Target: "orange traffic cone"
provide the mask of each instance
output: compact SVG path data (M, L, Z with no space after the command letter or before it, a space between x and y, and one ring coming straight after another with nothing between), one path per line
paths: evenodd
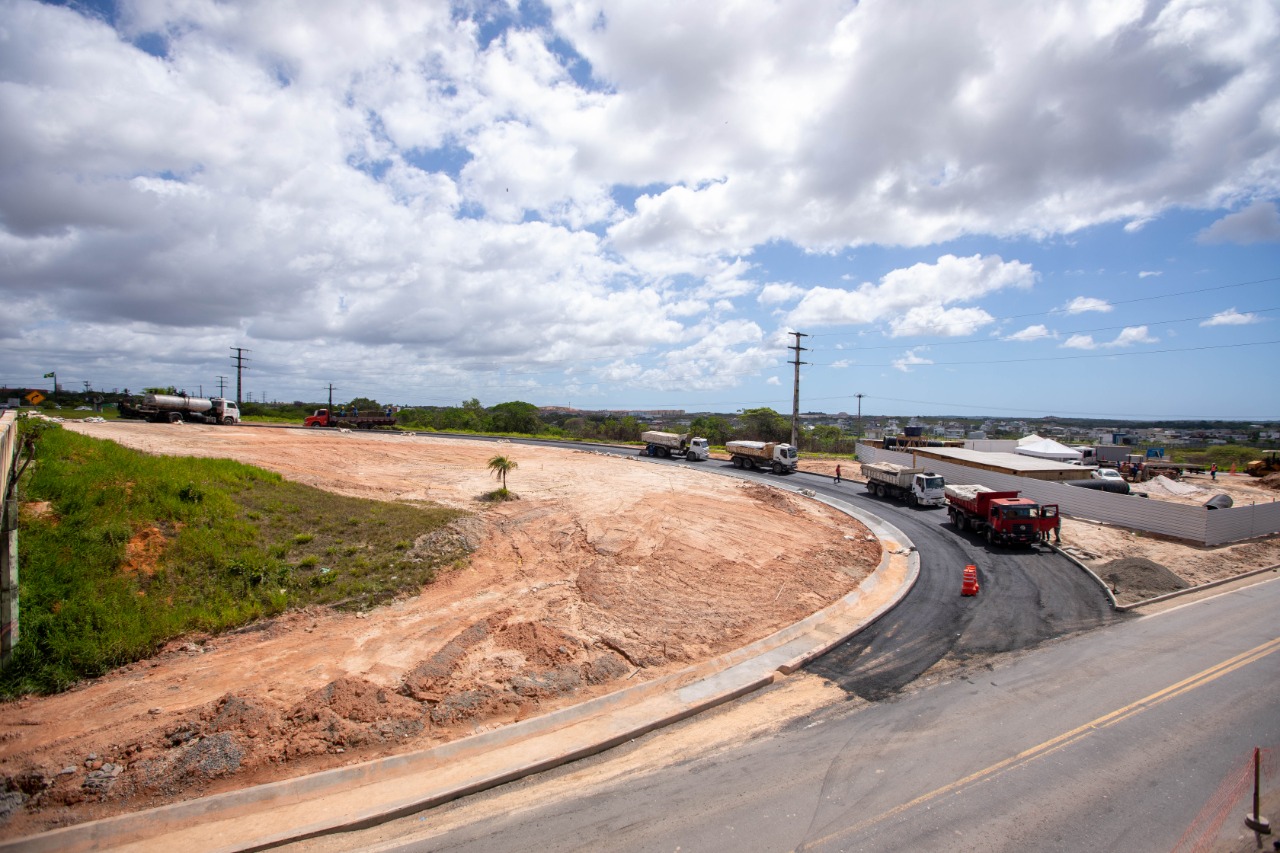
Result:
M962 596L970 596L978 594L980 588L977 577L977 570L975 565L967 565L963 572Z

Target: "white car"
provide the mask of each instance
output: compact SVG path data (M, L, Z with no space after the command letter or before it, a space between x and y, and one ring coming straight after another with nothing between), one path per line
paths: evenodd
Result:
M1124 482L1124 479L1120 472L1115 469L1109 468L1100 468L1091 472L1091 478L1102 480Z

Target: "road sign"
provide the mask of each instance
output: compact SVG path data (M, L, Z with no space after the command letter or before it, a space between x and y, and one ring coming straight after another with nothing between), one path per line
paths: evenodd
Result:
M45 396L40 391L34 390L26 394L25 398L31 405L36 406L40 405L45 400Z

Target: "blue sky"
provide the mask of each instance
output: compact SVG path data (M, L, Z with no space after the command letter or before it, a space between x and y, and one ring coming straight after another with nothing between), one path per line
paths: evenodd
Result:
M0 329L0 384L39 387L52 369L67 387L177 386L207 393L233 374L232 347L249 350L245 389L257 400L365 396L400 404L456 404L467 398L593 408L716 410L791 406L790 331L804 332L801 409L866 413L1280 420L1280 37L1280 11L1271 0L1089 0L1011 6L1003 2L600 2L134 2L54 4L0 0L0 290L8 320Z

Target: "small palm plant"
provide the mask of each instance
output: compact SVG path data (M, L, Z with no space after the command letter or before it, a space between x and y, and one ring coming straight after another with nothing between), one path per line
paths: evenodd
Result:
M488 461L488 468L493 471L495 476L501 478L502 486L498 493L499 496L504 498L508 496L506 480L508 472L517 468L518 464L513 460L499 454Z

